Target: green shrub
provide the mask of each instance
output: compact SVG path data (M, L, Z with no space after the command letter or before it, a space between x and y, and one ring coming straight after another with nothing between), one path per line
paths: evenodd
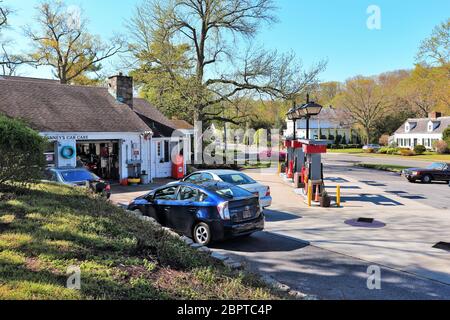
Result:
M443 135L443 140L449 144L450 146L450 127L448 127L448 128L444 130Z
M401 151L400 149L400 154L403 156L415 156L416 154L413 150L407 149L402 149Z
M381 154L387 154L389 150L389 148L385 147L381 147L383 148L379 149L378 153Z
M417 155L421 155L425 153L427 150L425 146L421 145L417 145L416 147L415 145L414 151Z
M24 185L28 183L41 178L45 165L44 151L47 140L42 137L35 131L30 128L23 122L19 120L13 119L0 115L0 189L13 185Z

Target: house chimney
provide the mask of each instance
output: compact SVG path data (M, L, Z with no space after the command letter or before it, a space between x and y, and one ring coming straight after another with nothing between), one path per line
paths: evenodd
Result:
M442 113L441 112L437 112L436 111L429 113L429 118L433 120L435 120L441 117L442 117Z
M133 109L133 77L124 76L121 72L119 75L113 76L109 78L108 89L109 92L118 102L126 104Z

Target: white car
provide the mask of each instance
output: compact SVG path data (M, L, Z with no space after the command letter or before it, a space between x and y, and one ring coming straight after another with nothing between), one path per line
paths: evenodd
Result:
M364 150L372 149L377 150L381 149L381 146L377 144L368 144L370 145L366 145L363 147L363 151Z
M205 182L213 181L217 181L229 183L242 188L254 194L259 196L261 208L266 208L272 206L272 199L271 194L270 187L262 185L243 173L241 172L230 170L206 170L193 173L182 180L182 182L190 183L195 184L199 184Z

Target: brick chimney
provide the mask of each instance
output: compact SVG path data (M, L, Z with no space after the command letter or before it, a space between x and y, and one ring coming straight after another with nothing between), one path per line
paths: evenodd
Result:
M435 120L442 117L442 113L440 112L439 112L433 111L435 112L430 112L429 114L429 118L433 120Z
M110 77L109 76L108 89L109 92L118 102L126 104L133 109L133 78L131 77L125 76L121 73L118 75Z

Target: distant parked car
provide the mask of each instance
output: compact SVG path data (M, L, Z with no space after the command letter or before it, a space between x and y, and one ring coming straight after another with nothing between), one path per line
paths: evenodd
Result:
M247 236L264 229L265 219L257 197L248 191L230 184L215 181L200 184L180 183L167 185L138 198L131 202L128 209L132 211L139 210L145 215L156 219L159 223L191 238L198 244L207 245L213 241L220 241L236 237Z
M381 148L381 146L377 144L370 144L363 146L363 150L367 150L372 149L376 151L380 150Z
M49 181L67 185L77 187L84 187L88 185L90 189L94 192L102 195L109 199L111 195L111 188L110 184L106 182L91 172L83 168L69 169L71 168L63 169L51 168L46 170L45 175L46 180Z
M207 170L203 171L200 171L193 173L182 180L184 182L196 184L200 184L205 182L214 181L225 182L242 188L246 190L259 197L261 207L264 208L270 207L272 204L272 199L271 194L270 187L262 185L251 178L247 175L243 173L238 171L228 170Z
M433 181L439 181L450 182L450 164L444 163L434 163L429 166L425 168L412 168L403 170L402 174L411 182L413 183L417 181L420 181L424 183L430 183Z

